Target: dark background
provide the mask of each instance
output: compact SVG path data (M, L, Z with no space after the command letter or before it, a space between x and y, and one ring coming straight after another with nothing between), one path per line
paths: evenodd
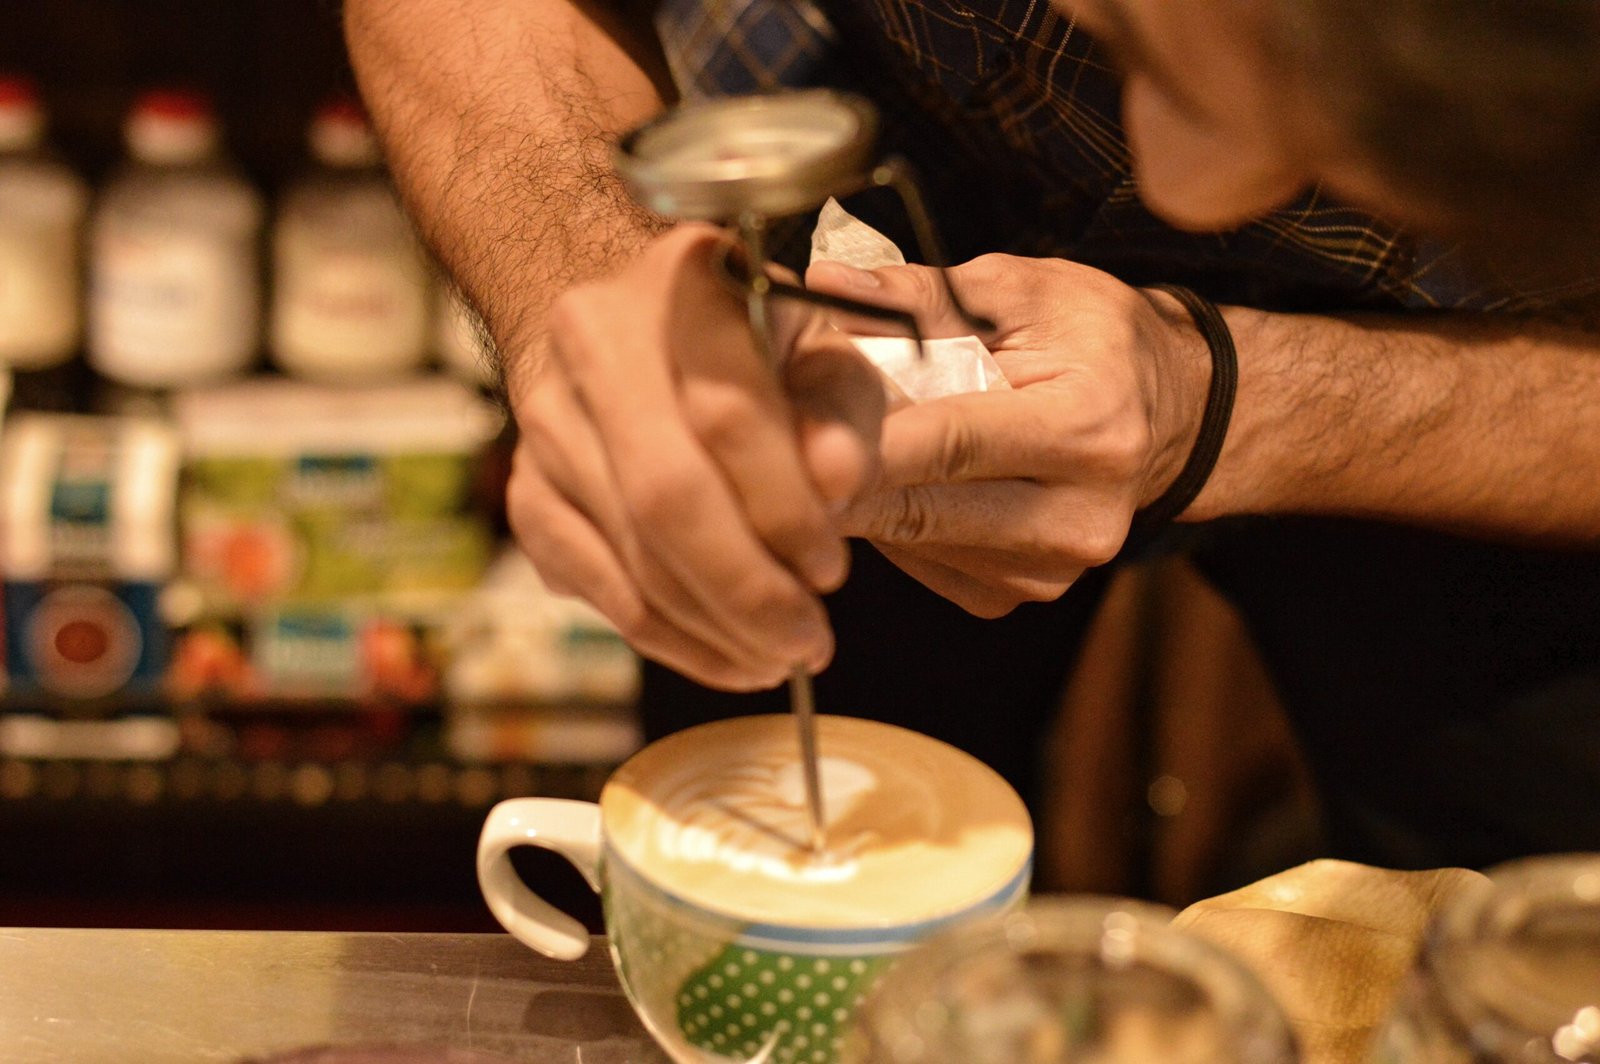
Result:
M38 82L51 116L51 141L88 178L98 182L121 154L121 117L140 92L154 86L184 87L209 92L219 110L229 151L255 181L271 190L283 182L304 160L305 125L317 104L332 93L354 91L341 37L339 0L0 0L0 71L28 74Z

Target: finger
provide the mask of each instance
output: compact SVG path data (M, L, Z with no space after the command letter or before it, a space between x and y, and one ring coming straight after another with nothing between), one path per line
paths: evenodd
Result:
M915 316L925 338L969 335L973 330L957 312L949 297L949 288L936 270L916 265L882 267L871 271L858 269L834 262L812 263L805 276L806 286L818 292L880 307L908 312ZM829 309L828 320L842 331L862 335L905 335L903 328L883 319L839 309ZM955 271L950 270L952 285Z
M875 455L871 450L863 447L861 439L854 431L838 423L805 421L797 427L799 446L817 489L827 501L831 512L836 514L846 507L851 499L875 479Z
M797 663L821 663L831 654L831 638L820 602L761 541L730 481L740 479L751 499L811 511L803 520L771 519L771 506L761 512L766 523L822 529L806 546L837 568L817 574L817 583L832 584L844 568L843 545L832 529L821 501L804 477L787 418L747 435L735 432L738 447L760 453L743 455L732 477L716 463L692 432L678 398L679 383L674 358L633 358L641 342L673 344L693 369L702 360L734 366L744 375L738 387L713 388L714 399L701 390L695 401L734 405L753 394L781 410L775 382L755 360L746 324L706 261L687 269L682 260L689 251L708 256L712 244L678 236L678 262L655 255L655 265L675 271L665 282L635 272L614 285L572 290L556 305L554 346L603 442L603 449L631 523L650 550L726 629L762 640ZM635 289L655 291L655 298L635 297ZM695 341L693 352L682 351L685 340Z
M547 484L537 471L529 468L530 461L518 447L507 486L507 517L514 537L535 566L546 585L556 594L579 597L589 602L626 637L640 625L649 608L610 545L591 520Z
M813 330L802 339L785 365L784 387L796 411L801 453L811 481L826 501L838 505L860 491L875 473L876 458L887 401L878 371L836 333Z
M786 671L736 661L667 620L640 597L628 575L597 529L535 474L514 475L508 487L508 515L517 541L548 587L555 593L578 595L595 607L636 651L702 683L728 690L756 690L773 686L782 681Z
M1115 557L1126 537L1132 510L1105 501L1098 493L1070 493L1059 485L1045 486L1028 481L1008 479L961 485L914 485L904 488L869 493L855 499L838 519L844 533L899 547L972 547L1012 551L1033 570L1055 572L1101 565Z
M1066 559L1036 552L986 546L926 545L913 548L891 548L938 564L955 573L959 573L1013 602L1049 602L1059 598L1083 573L1084 567Z
M618 482L656 540L656 546L691 586L718 602L750 572L775 589L770 554L818 587L834 587L844 566L844 546L832 532L825 507L804 474L787 410L772 374L756 356L743 309L709 261L717 245L714 230L670 234L618 283L574 289L559 301L552 321L559 333L556 346L611 455ZM666 358L638 358L639 343L662 345ZM726 563L716 576L705 564L713 550Z
M831 530L825 503L808 474L795 439L794 415L785 407L770 378L761 382L762 395L751 391L752 383L719 373L716 368L701 366L685 374L680 390L685 421L714 467L709 474L722 480L733 498L730 519L742 519L757 541L816 591L832 591L842 581L848 553L842 540Z
M525 412L523 437L515 458L538 466L538 473L598 529L645 604L687 634L754 672L786 668L793 660L780 654L784 648L748 624L731 626L711 612L653 552L650 538L639 534L617 488L594 427L563 380L554 379L525 398L518 410Z
M1004 616L1013 610L1022 600L1009 596L953 567L927 557L920 552L913 552L887 545L874 544L881 553L893 563L926 587L976 616L992 619Z
M1056 390L1046 395L1008 390L951 395L901 408L885 419L880 444L880 488L935 483L953 483L1014 477L1041 479L1071 475L1072 461L1082 449L1075 435L1074 399Z
M682 390L691 425L730 480L761 540L820 593L835 590L844 580L848 567L848 548L828 522L828 491L849 492L861 486L882 413L856 396L862 382L877 372L806 303L776 298L767 302L771 349L783 366L775 375L770 364L751 361L748 308L741 305L729 348L707 350ZM866 443L853 445L834 431L823 430L816 454L823 464L815 468L808 459L806 442L815 435L802 420L807 414L824 422L839 421L854 428ZM791 285L797 279L791 270L769 263L766 272ZM801 386L796 393L785 380L792 371ZM817 356L792 370L802 353ZM797 350L804 336L806 351Z
M845 534L888 544L907 547L988 545L1031 518L1037 518L1039 509L1049 503L1038 486L1024 481L1006 480L956 486L944 485L912 485L902 488L867 492L853 500L838 517L838 525Z

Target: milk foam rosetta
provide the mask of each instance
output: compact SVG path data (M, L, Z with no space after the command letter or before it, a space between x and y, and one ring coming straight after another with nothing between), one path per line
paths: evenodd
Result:
M971 757L929 737L887 725L835 716L817 718L828 853L819 859L807 851L808 827L794 721L783 715L719 722L715 736L695 728L656 743L615 773L602 796L603 821L612 845L626 862L673 895L738 918L800 926L883 927L936 918L984 900L1014 880L1028 861L1033 837L1022 802L997 774Z

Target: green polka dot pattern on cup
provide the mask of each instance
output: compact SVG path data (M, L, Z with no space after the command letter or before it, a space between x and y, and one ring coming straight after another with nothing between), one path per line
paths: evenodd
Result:
M677 1014L679 1027L688 1042L714 1055L740 1060L754 1059L772 1042L771 1054L761 1058L781 1064L833 1064L839 1056L842 1039L863 998L871 990L891 958L851 958L805 957L764 951L733 944L689 977L679 991Z

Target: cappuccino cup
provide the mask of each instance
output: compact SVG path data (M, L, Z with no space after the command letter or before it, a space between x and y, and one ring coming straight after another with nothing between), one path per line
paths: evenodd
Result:
M610 950L623 990L652 1036L681 1064L756 1060L787 1064L829 1064L837 1059L859 1005L901 954L929 935L1013 907L1025 899L1031 867L1032 830L1024 804L998 774L967 754L922 734L886 724L841 716L819 716L816 720L826 839L822 853L812 852L795 722L786 714L721 720L672 735L641 750L611 775L597 803L523 797L499 803L487 817L476 854L479 883L492 914L521 942L553 958L576 959L591 942L583 925L543 900L516 875L508 856L515 847L529 845L556 851L577 867L601 897Z

